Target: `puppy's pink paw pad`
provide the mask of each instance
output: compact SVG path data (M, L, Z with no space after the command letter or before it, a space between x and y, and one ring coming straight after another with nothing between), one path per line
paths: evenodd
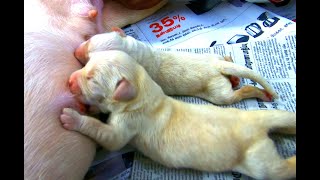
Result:
M81 120L78 116L77 112L74 111L69 109L68 110L64 109L63 112L60 117L60 122L61 122L63 127L68 130L79 130L81 124Z
M61 121L63 127L68 130L76 130L78 125L77 122L78 121L69 116L64 114L63 113L60 117L60 121Z
M266 96L262 99L265 101L269 102L273 100L273 96L268 92L264 90L263 91L265 95Z

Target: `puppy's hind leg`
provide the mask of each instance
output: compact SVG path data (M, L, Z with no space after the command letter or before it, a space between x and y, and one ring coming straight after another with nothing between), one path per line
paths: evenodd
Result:
M287 159L284 159L280 157L272 140L266 136L265 139L260 140L247 149L243 157L243 159L240 163L234 170L245 174L257 179L271 179L275 180L280 179L288 179L296 177L296 156L293 156Z
M282 110L257 110L253 111L248 111L249 115L250 116L255 118L249 119L254 123L255 123L261 127L268 131L269 130L273 132L276 132L288 134L296 134L296 114L293 112L286 111Z
M265 101L271 101L272 97L266 91L253 86L244 86L237 90L233 90L230 82L227 82L230 80L220 80L220 82L216 82L208 87L206 92L204 92L199 95L198 96L208 100L213 103L215 104L222 105L227 105L236 103L244 99L253 98L257 98L261 99Z
M244 99L253 98L258 98L264 101L272 101L272 95L271 95L266 91L262 89L253 86L247 85L245 86L244 86L239 89L234 91L234 103L238 102Z

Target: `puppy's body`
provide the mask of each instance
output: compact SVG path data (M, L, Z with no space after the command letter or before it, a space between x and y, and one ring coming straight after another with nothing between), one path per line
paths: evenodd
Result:
M285 160L280 158L272 141L267 134L269 130L273 130L286 133L295 134L296 124L295 113L277 110L264 110L248 111L232 108L222 108L211 105L198 105L181 102L165 95L161 88L150 77L145 70L126 54L120 51L95 52L86 66L72 75L69 80L71 91L76 94L83 102L97 106L102 112L111 112L107 125L91 117L83 116L71 109L64 109L64 114L61 115L61 122L66 129L78 131L90 137L109 150L118 150L128 143L133 145L147 156L156 161L169 167L182 168L190 168L205 171L218 172L232 170L240 172L259 179L284 179L296 176L296 165L295 156Z
M153 80L161 86L164 92L168 95L187 95L200 97L209 101L215 104L230 104L235 103L247 98L259 98L265 101L270 101L278 96L269 84L258 74L247 68L227 61L228 59L218 55L209 55L180 52L165 52L151 47L129 36L125 36L122 31L118 32L114 32L96 35L79 47L76 52L76 56L84 65L92 53L107 50L117 50L124 51L145 68ZM237 90L233 90L232 85L227 76L237 76L251 79L262 85L266 89L264 90L251 86L245 86Z

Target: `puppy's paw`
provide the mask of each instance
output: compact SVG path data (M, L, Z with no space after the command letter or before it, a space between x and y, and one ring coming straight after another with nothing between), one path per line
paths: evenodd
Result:
M262 98L261 98L263 101L270 102L274 99L272 95L268 92L265 90L263 90L263 92L265 96Z
M65 129L70 130L78 131L80 128L83 122L83 121L80 114L76 111L70 108L65 108L64 107L63 112L60 117L60 122L61 120L62 125Z

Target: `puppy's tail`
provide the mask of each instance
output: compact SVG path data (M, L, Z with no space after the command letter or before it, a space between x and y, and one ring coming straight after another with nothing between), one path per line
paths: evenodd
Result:
M231 75L250 79L260 84L267 92L271 94L274 99L278 99L278 95L277 94L267 81L260 75L252 70L243 66L229 62L225 61L216 61L216 66L222 74L227 75Z
M255 123L259 124L259 126L264 128L264 129L273 131L286 134L296 134L296 113L288 111L280 110L251 110L253 111L248 111L244 113L250 113L250 116L248 115L247 117L253 117L251 120Z

